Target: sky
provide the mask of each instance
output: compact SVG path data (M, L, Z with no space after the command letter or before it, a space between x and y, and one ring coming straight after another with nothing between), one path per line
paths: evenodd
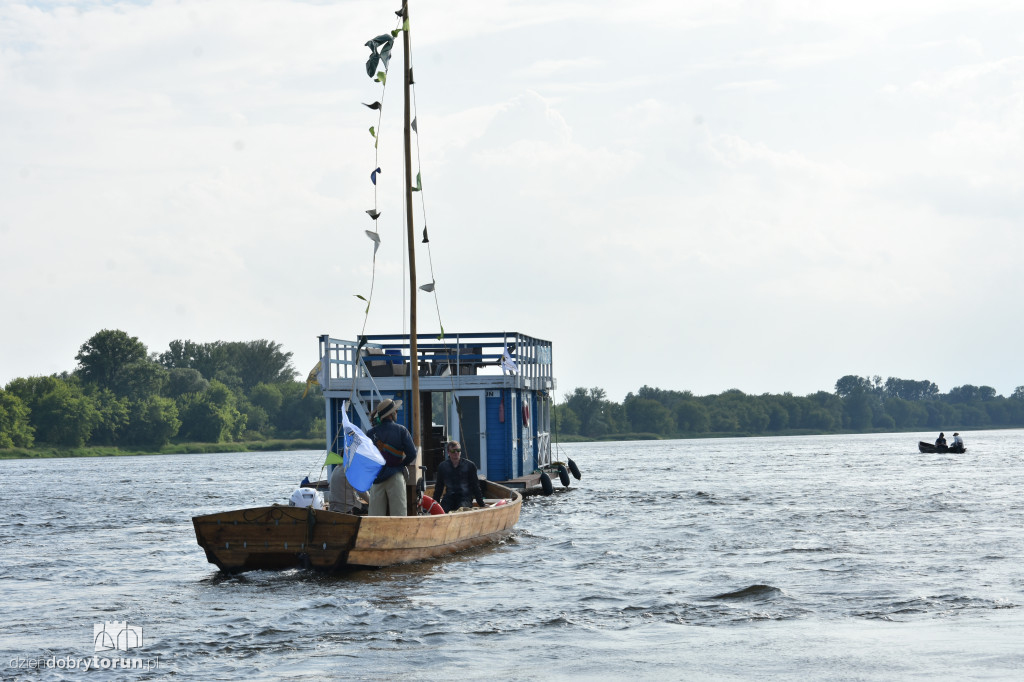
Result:
M986 385L1007 396L1024 383L1024 276L1024 4L994 0L779 1L429 0L410 6L421 195L414 202L417 235L428 224L431 244L417 246L418 282L435 281L437 298L419 295L419 331L474 332L514 331L553 341L558 393L599 386L616 402L645 385L706 395L736 388L749 394L830 391L847 374L934 381L942 392L963 384ZM158 354L177 338L199 342L269 340L282 344L302 377L318 361L317 337L406 332L401 160L400 47L396 48L381 121L364 104L381 98L380 85L366 76L367 39L392 30L400 2L263 0L0 2L0 387L12 379L74 370L79 347L101 329L122 329ZM368 210L377 206L382 243L374 263ZM368 127L379 130L379 159ZM381 166L376 192L368 175Z

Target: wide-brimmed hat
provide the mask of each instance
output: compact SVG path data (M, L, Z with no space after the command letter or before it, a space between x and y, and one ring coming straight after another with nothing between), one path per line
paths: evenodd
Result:
M960 433L956 432L953 434L955 438L955 436L959 436L959 434Z
M385 399L377 404L371 415L371 417L382 419L396 413L402 406L402 400L396 401L389 399Z

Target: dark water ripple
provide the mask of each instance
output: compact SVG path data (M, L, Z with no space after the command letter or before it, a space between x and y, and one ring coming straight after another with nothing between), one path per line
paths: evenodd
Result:
M913 451L919 434L576 445L564 448L584 472L577 488L526 501L516 534L504 543L436 562L334 575L295 571L223 576L208 564L193 535L191 515L285 500L298 480L317 466L318 453L275 453L1 462L0 594L2 678L81 679L81 672L13 669L11 658L91 657L92 626L107 620L144 626L146 655L161 660L159 672L104 672L102 679L147 679L171 675L178 679L431 679L486 674L531 679L612 677L737 679L762 678L897 679L904 677L1013 679L1024 665L1019 636L1024 620L1024 479L1020 462L1024 431L971 434L969 456L920 455ZM43 503L25 497L43 485Z

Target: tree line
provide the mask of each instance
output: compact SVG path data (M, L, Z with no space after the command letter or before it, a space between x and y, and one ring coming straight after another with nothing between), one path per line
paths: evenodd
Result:
M816 433L930 430L965 430L971 428L1024 427L1024 386L1017 387L1008 399L988 386L962 385L942 394L934 382L901 379L848 375L837 380L834 393L822 391L801 397L789 393L749 395L735 388L716 395L697 396L688 391L667 390L645 386L628 394L621 404L609 401L603 388L577 388L554 407L553 428L561 435L599 439L625 436L667 438L724 435L766 435L784 433Z
M74 372L14 379L0 390L0 448L28 448L40 443L60 447L105 446L157 449L175 441L218 443L269 439L322 438L325 429L323 403L319 390L306 394L291 362L292 354L271 341L197 343L187 340L173 340L165 351L153 354L137 339L120 330L101 330L80 347ZM749 395L735 388L717 395L697 396L690 392L643 387L619 403L609 401L603 388L577 388L566 396L553 410L553 428L559 436L590 438L641 437L667 438L724 435L751 435L1024 427L1024 386L1017 387L1008 399L987 386L963 385L944 393L930 381L848 375L837 380L834 392L821 391L801 397L789 393Z
M282 352L280 344L268 341L198 343L187 340L173 340L165 352L151 354L143 343L121 330L100 330L78 349L76 370L59 374L12 379L0 392L0 448L27 448L40 443L63 447L101 446L159 448L173 442L203 442L214 443L275 438L285 439L322 437L324 432L323 402L318 392L304 396L305 383L295 380L296 371L291 362L292 352Z

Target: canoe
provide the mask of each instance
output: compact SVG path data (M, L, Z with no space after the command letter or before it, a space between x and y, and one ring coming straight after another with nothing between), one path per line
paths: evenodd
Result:
M440 557L476 546L498 542L511 534L521 510L522 496L517 492L488 481L484 485L484 497L490 506L446 514L396 517L386 516L366 516L278 505L237 510L193 517L197 542L204 550L209 561L226 573L238 573L251 570L282 570L294 568L308 568L330 572L352 567L382 567Z
M948 447L945 445L936 445L935 443L927 442L923 440L918 440L918 450L924 453L954 453L958 455L961 455L967 452L967 447L962 446L956 447Z

